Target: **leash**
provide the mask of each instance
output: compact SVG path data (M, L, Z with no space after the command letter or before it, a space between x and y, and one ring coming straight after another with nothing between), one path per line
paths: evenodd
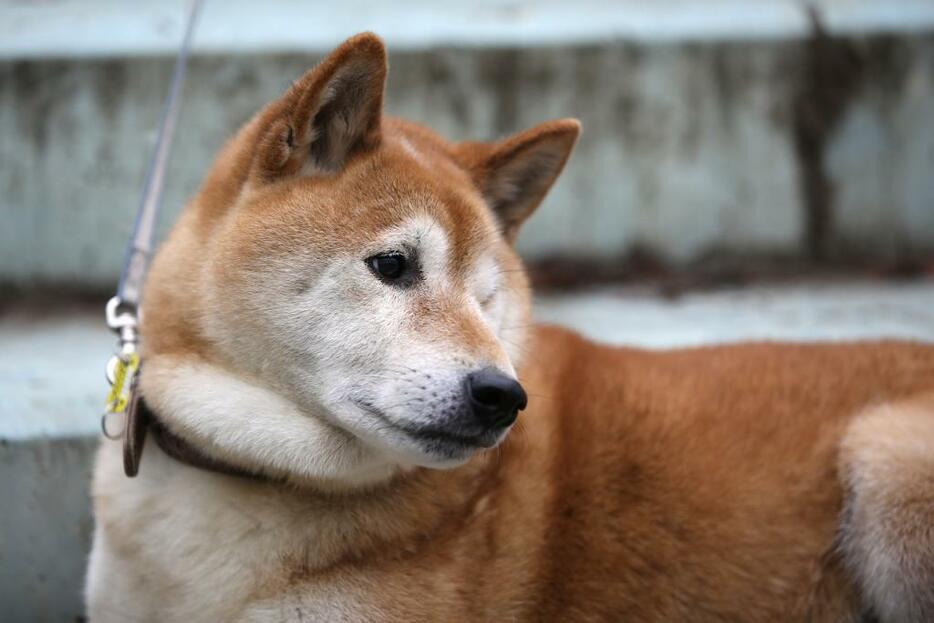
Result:
M181 95L195 26L202 2L198 0L189 0L184 35L177 54L169 92L165 102L156 143L148 171L141 202L138 208L132 235L127 248L124 264L116 294L106 304L105 315L107 325L118 337L118 350L107 363L106 376L111 386L101 420L101 429L106 438L124 440L124 468L128 477L136 476L146 430L146 419L143 415L137 388L141 362L138 352L141 291L151 259L155 223L162 197L167 162L173 139L181 102ZM123 420L122 430L116 423Z

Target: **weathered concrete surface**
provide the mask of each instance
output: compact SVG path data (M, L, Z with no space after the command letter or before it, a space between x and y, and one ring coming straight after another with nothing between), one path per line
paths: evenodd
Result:
M81 593L92 523L88 491L100 411L107 391L102 364L115 344L111 335L103 326L99 307L79 306L51 310L32 305L3 309L0 318L0 508L0 622L73 621L83 612Z
M583 293L545 296L536 301L536 315L539 320L568 326L595 340L610 344L665 348L754 340L784 340L803 341L856 340L883 337L934 342L934 282L890 283L855 282L833 283L816 281L809 283L697 292L673 298L660 298L657 292L647 287L608 288Z
M934 33L833 41L824 49L844 50L855 74L842 97L833 87L814 90L815 60L812 48L797 40L647 44L606 43L586 46L498 49L449 47L392 53L388 103L391 112L425 122L452 138L496 137L550 118L573 115L582 118L585 130L578 149L558 187L522 235L519 246L530 259L558 254L618 257L635 248L647 248L676 263L721 253L796 257L809 254L814 206L822 212L818 246L830 257L842 254L890 258L934 252L934 116ZM0 62L0 284L65 284L78 289L107 289L115 281L138 198L171 66L168 59L138 59ZM218 148L235 128L315 61L314 55L198 57L193 61L169 176L163 225L171 223L187 196L193 192ZM826 116L829 129L814 147L798 138L814 110ZM824 194L815 194L806 181L814 179Z
M0 311L0 437L15 442L46 436L61 437L79 437L95 433L98 429L98 414L103 406L108 387L105 378L103 364L116 347L116 339L105 326L102 306L76 305L51 307L30 304L13 306Z
M31 306L13 308L0 315L0 492L0 499L5 501L0 512L0 621L69 621L82 611L80 595L91 526L87 492L93 453L99 434L99 412L106 390L102 369L114 342L102 325L99 306L58 307L47 311ZM596 339L610 343L662 347L754 339L856 339L882 336L934 341L934 280L899 284L871 282L789 285L690 294L676 299L662 298L646 288L608 289L584 294L541 297L535 305L540 320L566 324Z
M338 44L346 36L366 29L380 33L398 50L424 50L451 44L484 47L542 46L599 44L621 39L643 43L783 39L806 36L810 28L808 10L816 10L831 32L839 34L913 33L934 28L934 6L927 0L625 0L474 0L470 2L439 2L435 0L346 0L326 6L296 0L206 0L193 51L207 54L294 52L322 53ZM182 35L186 0L58 0L39 2L0 0L0 58L109 57L173 54Z
M0 498L3 508L0 512L0 620L11 623L28 622L75 622L83 612L82 588L93 523L88 492L93 454L98 441L90 435L79 438L61 437L37 438L26 441L0 440ZM9 418L11 414L3 413L3 418Z

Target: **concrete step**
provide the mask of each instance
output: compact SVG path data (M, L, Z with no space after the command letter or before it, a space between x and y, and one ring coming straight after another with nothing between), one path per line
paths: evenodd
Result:
M343 37L368 27L384 34L391 49L390 112L427 123L452 138L494 138L552 117L580 116L586 130L566 175L520 239L520 250L533 261L562 255L611 261L638 250L679 265L702 257L857 258L896 259L934 254L934 114L934 4L924 0L829 0L810 3L827 34L816 37L805 4L790 0L711 0L706 3L590 0L576 3L489 0L471 5L413 0L392 4L357 1L330 6L326 15L298 0L257 3L208 1L186 89L178 138L169 169L163 232L198 184L215 152L234 129ZM5 1L0 4L0 285L67 285L74 289L107 290L115 281L138 199L179 32L181 2L60 1L51 4Z
M92 523L87 493L93 455L99 435L99 414L106 388L102 369L113 345L113 338L102 326L101 305L47 306L23 305L7 309L0 317L0 464L0 500L17 500L0 513L0 619L13 621L74 620L81 612L81 588ZM536 315L540 320L564 324L603 342L658 347L695 345L753 339L815 340L890 337L934 342L934 280L899 283L871 282L817 282L694 293L675 298L663 296L645 287L604 289L587 293L543 296L536 301Z
M329 50L350 33L366 30L378 32L400 50L428 50L444 46L499 47L602 44L617 39L647 43L694 41L784 39L808 36L811 26L808 11L818 12L829 31L840 34L899 34L923 31L934 27L934 8L928 0L809 0L707 0L702 4L689 0L579 0L572 5L560 0L478 0L468 3L440 3L433 0L405 0L388 4L379 0L346 0L322 10L320 6L291 0L267 0L261 4L248 0L207 0L199 24L195 52L204 54L304 52L319 53ZM107 57L173 55L184 28L185 0L144 0L130 4L112 0L58 0L53 3L26 3L16 0L0 0L4 18L0 25L0 58Z

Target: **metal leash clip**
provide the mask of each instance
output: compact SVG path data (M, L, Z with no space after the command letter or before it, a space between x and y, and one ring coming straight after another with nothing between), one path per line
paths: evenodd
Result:
M140 366L140 358L138 352L138 315L133 307L124 304L120 297L114 296L108 302L105 310L107 326L118 335L118 351L108 361L106 368L106 377L111 387L106 400L105 409L101 419L101 428L105 437L116 440L121 438L124 431L116 428L116 420L125 420L125 413L130 403L135 385L134 381Z

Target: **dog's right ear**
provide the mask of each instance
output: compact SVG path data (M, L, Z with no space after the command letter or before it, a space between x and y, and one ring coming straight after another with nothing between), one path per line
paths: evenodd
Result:
M386 51L382 40L372 33L362 33L347 40L318 65L304 75L278 100L272 103L262 114L262 128L253 157L252 174L253 180L266 182L294 175L322 175L337 172L354 155L375 146L379 143L383 95L387 71Z
M543 200L567 161L580 132L580 122L575 119L562 119L541 124L504 140L492 143L465 142L458 145L456 153L471 175L500 224L504 236L511 243L515 241L519 228Z

